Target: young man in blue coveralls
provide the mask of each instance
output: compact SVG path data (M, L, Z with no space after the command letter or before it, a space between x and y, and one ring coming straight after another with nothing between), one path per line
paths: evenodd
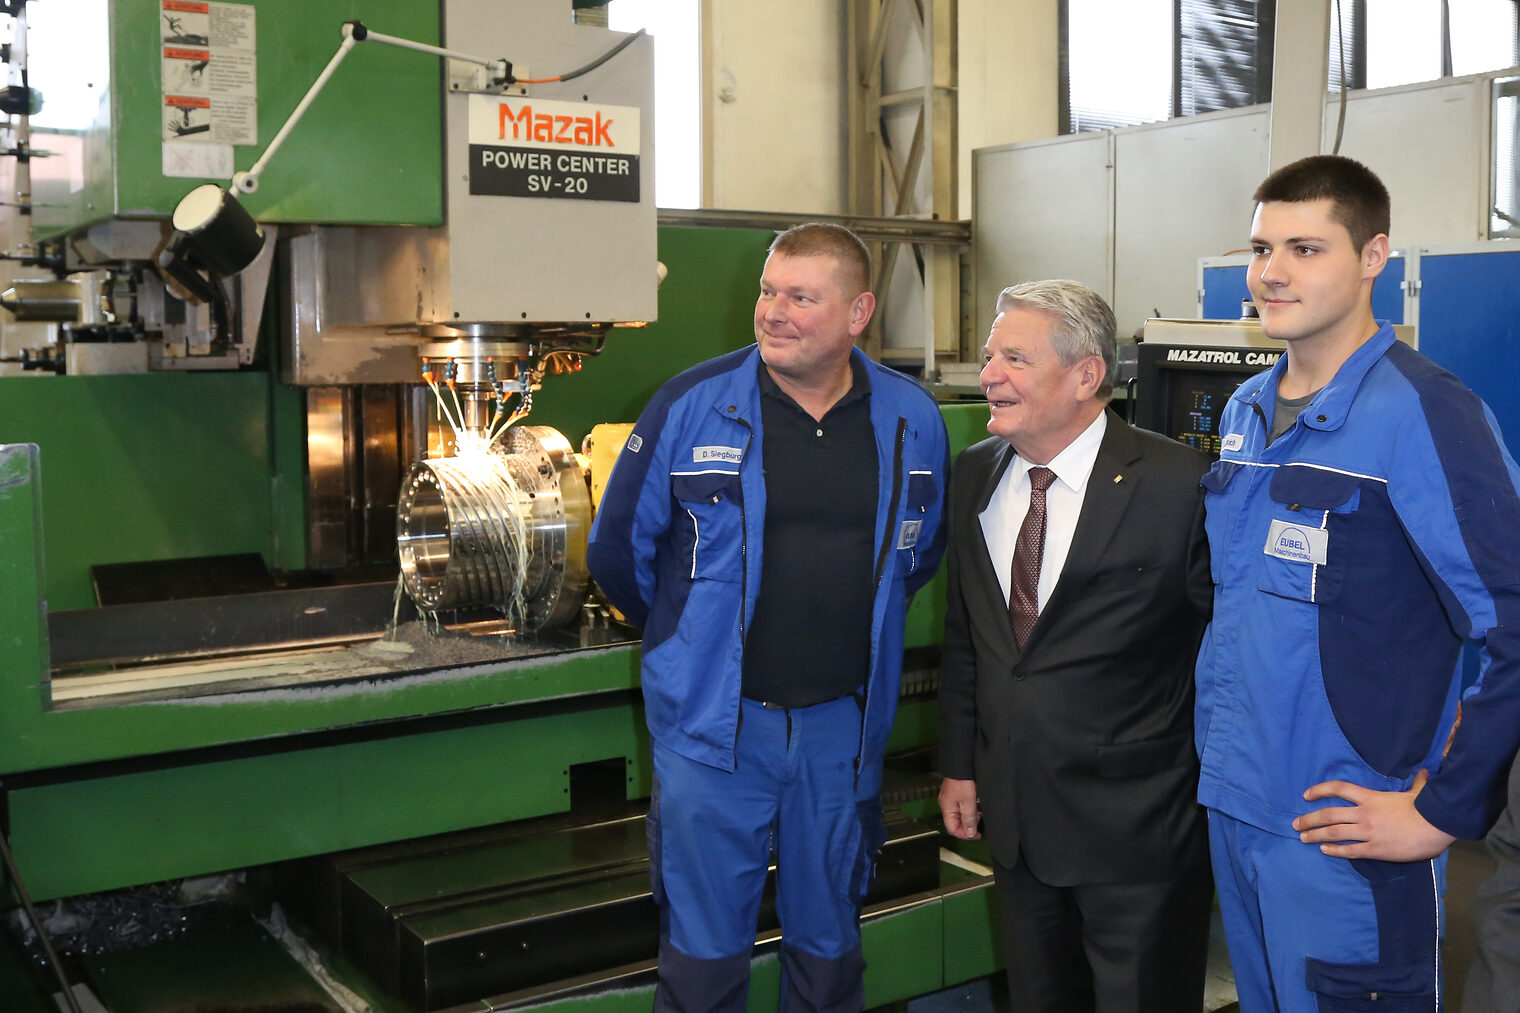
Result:
M648 832L654 891L661 917L656 1011L744 1010L758 914L772 849L776 853L782 1011L859 1011L865 1001L858 915L883 839L880 796L883 757L898 698L906 602L937 570L943 545L940 518L948 459L945 429L935 402L915 381L871 362L853 346L873 313L868 254L856 236L837 225L807 224L783 232L772 245L763 273L754 318L755 344L691 368L665 384L646 407L614 469L593 528L587 562L609 599L643 629L642 685L655 769Z
M1216 604L1197 666L1197 743L1201 758L1199 800L1208 808L1215 879L1243 1011L1441 1010L1440 948L1445 849L1454 838L1481 838L1503 808L1507 773L1520 731L1520 477L1487 409L1459 380L1395 339L1391 327L1371 315L1371 289L1389 256L1387 190L1366 166L1339 156L1313 156L1273 172L1256 191L1248 284L1267 335L1286 344L1275 368L1242 384L1221 421L1222 455L1204 481ZM1464 639L1483 645L1480 681L1458 708L1460 653Z

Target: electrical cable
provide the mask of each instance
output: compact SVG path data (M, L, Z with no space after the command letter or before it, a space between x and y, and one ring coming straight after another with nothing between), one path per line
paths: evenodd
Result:
M1347 108L1346 65L1344 31L1344 23L1340 0L1335 0L1335 12L1338 44L1340 57L1339 64L1340 99L1336 134L1331 154L1338 155L1343 135Z
M71 1013L82 1013L81 1006L63 971L62 966L41 920L35 911L16 864L7 836L0 831L0 852L28 919L37 933L45 954L62 989L63 995Z
M598 356L603 352L608 332L608 328L600 328L593 331L571 332L571 335L591 336L595 338L594 344L590 349L579 346L567 346L549 349L540 354L540 363L546 362L552 357L562 354L566 354L586 356Z
M530 79L520 78L514 79L514 83L537 84L564 82L583 75L601 66L639 38L647 34L646 29L641 28L624 39L600 57L581 67L554 77Z
M213 330L222 345L230 346L233 341L230 306L220 281L213 277L209 279L211 296L209 302L213 319Z

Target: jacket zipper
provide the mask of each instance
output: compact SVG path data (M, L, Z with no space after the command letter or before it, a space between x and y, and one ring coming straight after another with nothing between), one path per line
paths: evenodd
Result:
M873 580L873 587L878 589L884 572L885 563L896 527L895 520L901 493L903 457L907 420L900 417L898 421L893 464L893 486L888 509L888 524L879 549Z
M747 570L747 505L742 490L742 477L743 469L753 438L753 429L745 419L735 419L738 423L744 426L747 432L745 444L741 457L740 467L741 553L741 598L739 620L741 639L741 653L747 637L745 615L748 589Z
M1259 402L1253 401L1251 405L1255 415L1262 425L1264 442L1263 447L1269 446L1271 442L1271 428L1270 421L1266 418L1265 413Z
M899 416L895 442L893 464L892 491L889 501L884 534L879 550L873 581L873 619L874 623L875 601L880 595L880 585L884 572L885 564L897 527L897 515L902 491L903 467L903 453L908 420ZM858 788L866 731L871 677L875 667L873 663L870 667L861 700L861 728L856 757L853 761L854 775L854 786ZM872 642L872 653L877 650L876 642Z
M740 491L739 502L741 513L741 591L738 616L741 644L741 664L747 636L745 616L748 591L747 566L747 508L746 499L743 494L742 481L743 468L753 441L753 429L745 419L734 419L746 429L746 439L739 466L740 482ZM735 763L737 759L738 736L742 728L742 670L741 672L741 694L734 738Z

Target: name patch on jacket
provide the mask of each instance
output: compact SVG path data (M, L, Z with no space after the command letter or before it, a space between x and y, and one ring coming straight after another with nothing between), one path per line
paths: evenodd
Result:
M906 520L901 523L897 548L901 549L914 547L918 542L922 526L922 521L917 519Z
M743 448L719 446L699 446L693 448L693 463L699 463L717 461L736 463L742 461L743 453Z
M1227 435L1223 440L1222 447L1223 451L1233 451L1240 450L1244 444L1244 439L1243 434L1233 433Z
M1302 525L1276 518L1271 525L1264 552L1269 555L1292 561L1325 564L1329 534L1326 530Z

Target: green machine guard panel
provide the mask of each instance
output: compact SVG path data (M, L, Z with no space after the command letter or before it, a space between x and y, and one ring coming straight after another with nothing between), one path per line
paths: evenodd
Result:
M184 109L175 93L211 103L195 115L217 117L217 102L226 102L222 130L256 105L253 142L231 144L233 170L249 169L337 50L344 18L359 18L379 32L437 45L440 33L438 4L407 0L365 0L341 5L298 0L209 3L192 0L74 0L67 4L36 4L32 9L28 64L31 84L43 93L43 110L32 119L32 146L47 155L32 161L36 237L47 240L109 218L166 218L184 193L202 182L230 183L231 173L197 175L216 161L208 151L184 149L230 145L195 140L209 131L175 134ZM243 202L262 221L343 224L442 224L440 59L387 45L360 45L345 59L267 169L260 191ZM226 100L210 93L218 54L253 80ZM197 49L202 25L212 25L206 49ZM197 51L210 54L210 64L194 71ZM224 71L216 88L226 87L231 71ZM220 45L231 36L236 50Z

